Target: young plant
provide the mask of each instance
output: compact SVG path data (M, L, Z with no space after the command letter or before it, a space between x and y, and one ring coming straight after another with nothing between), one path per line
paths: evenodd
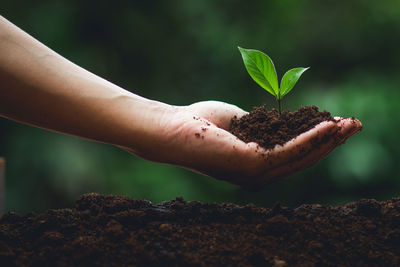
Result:
M269 56L262 52L257 50L251 49L246 49L238 47L243 59L246 68L249 74L253 79L257 83L268 92L274 96L278 102L278 106L279 116L281 115L281 102L282 98L292 90L294 86L297 82L300 77L308 68L295 68L288 71L283 76L279 87L278 84L278 80L276 71L273 62Z

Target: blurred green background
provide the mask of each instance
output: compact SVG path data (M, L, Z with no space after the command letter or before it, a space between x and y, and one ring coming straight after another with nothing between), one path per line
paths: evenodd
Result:
M251 80L244 67L237 46L262 50L269 54L275 63L279 77L290 67L311 66L294 90L285 99L284 108L294 110L303 105L316 105L336 115L357 117L364 123L364 130L352 138L315 166L288 179L271 185L260 193L248 192L226 183L205 177L177 167L144 161L116 148L42 130L0 118L0 155L7 159L6 209L22 213L29 210L40 211L50 208L72 207L74 201L80 194L92 191L147 199L158 202L181 196L188 200L245 203L251 202L261 206L270 206L277 201L290 206L311 203L335 204L366 198L387 199L399 195L400 185L398 161L400 157L399 73L400 67L400 2L396 0L381 1L363 0L345 1L289 0L261 1L215 0L193 1L91 1L40 1L2 0L2 15L62 55L81 66L125 88L143 96L176 105L184 105L203 100L218 100L235 104L247 110L264 103L269 107L275 107L274 99Z

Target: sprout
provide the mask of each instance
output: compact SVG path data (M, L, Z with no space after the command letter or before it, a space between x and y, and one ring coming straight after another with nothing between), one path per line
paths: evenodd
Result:
M257 50L251 49L246 49L238 47L243 59L246 68L249 74L253 79L257 83L263 88L271 94L274 95L278 103L279 117L281 114L281 102L282 98L292 90L294 86L297 82L300 77L308 68L295 68L288 71L283 76L279 88L277 74L273 62L269 56L262 52Z

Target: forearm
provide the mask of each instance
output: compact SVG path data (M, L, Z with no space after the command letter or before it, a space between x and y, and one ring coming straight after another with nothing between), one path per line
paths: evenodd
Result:
M167 105L140 97L129 92L83 69L62 57L4 19L0 16L0 115L18 121L48 129L107 143L135 148L136 143L144 142L139 137L148 134L150 122L168 109Z

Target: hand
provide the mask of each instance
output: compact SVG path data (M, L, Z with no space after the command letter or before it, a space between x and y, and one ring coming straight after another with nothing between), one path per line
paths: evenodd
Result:
M312 129L287 142L282 146L278 146L273 149L266 150L260 147L255 143L245 143L227 131L234 116L240 117L248 113L235 106L218 101L205 101L182 107L173 107L162 120L157 122L159 126L157 138L153 139L152 148L147 148L140 151L127 150L147 159L181 166L209 176L245 187L252 188L259 188L280 179L313 165L354 134L361 130L362 126L361 122L356 119L337 117L338 122L322 122Z

